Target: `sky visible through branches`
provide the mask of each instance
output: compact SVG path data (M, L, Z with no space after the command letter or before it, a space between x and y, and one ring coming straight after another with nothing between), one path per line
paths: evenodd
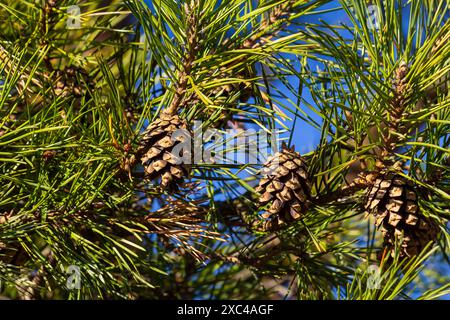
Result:
M417 0L156 0L66 1L0 0L0 24L4 30L0 44L0 91L3 122L0 128L2 198L0 212L0 281L6 281L5 295L27 299L50 297L86 298L275 299L450 299L449 245L450 148L450 9L448 0L431 1ZM78 291L67 284L66 266L78 271ZM22 279L31 279L26 290L20 287Z
M298 88L302 93L302 100L298 102L298 98L279 80L274 80L273 86L279 90L279 95L276 97L288 105L298 105L302 112L304 112L303 116L308 117L310 121L304 121L300 119L298 111L296 113L286 114L289 118L284 124L289 128L293 128L292 132L285 132L280 135L281 139L291 142L301 154L306 154L315 150L320 143L321 133L321 127L323 120L314 110L317 105L316 100L312 97L311 92L306 85L300 85L298 76L293 76L289 79L291 87ZM335 0L321 7L321 12L303 16L295 22L302 23L318 24L324 22L329 25L340 26L345 26L350 29L341 28L336 31L342 37L351 39L353 35L348 31L352 29L352 22L342 7L339 1ZM427 262L428 266L424 272L429 269L439 274L443 275L450 274L450 266L448 262L444 261L438 261L432 256ZM308 59L307 64L303 66L307 68L307 72L318 73L324 70L327 66L319 63L314 59ZM404 34L407 34L410 6L407 4L403 10L403 24ZM291 59L292 67L300 72L302 72L302 62L291 56L285 54L282 58ZM364 235L359 241L360 246L364 246L367 240ZM249 176L239 170L235 170L240 178ZM412 298L418 297L422 292L419 287L413 295ZM325 80L323 84L324 94L327 95L327 81ZM294 28L299 27L294 23L286 28ZM238 192L245 192L244 188L238 186ZM223 200L224 196L217 195L217 200ZM450 295L448 294L440 299L450 299ZM371 17L376 25L376 14ZM146 3L151 6L152 0L145 0ZM333 57L327 57L328 61L333 61ZM247 103L254 103L253 97ZM311 125L311 122L315 122L318 126ZM331 34L331 31L324 29L324 31ZM278 125L279 130L284 129Z

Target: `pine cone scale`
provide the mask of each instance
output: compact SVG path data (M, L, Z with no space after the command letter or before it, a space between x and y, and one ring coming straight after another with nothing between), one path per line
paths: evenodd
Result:
M368 192L367 197L366 210L373 214L376 220L375 225L379 228L383 235L384 245L389 251L391 256L394 256L395 243L400 240L400 258L411 257L417 254L431 241L435 241L437 236L437 231L436 224L430 219L421 214L417 201L418 197L414 186L412 182L399 174L392 172L384 173L382 178L378 178Z
M152 122L148 127L143 134L138 152L140 156L140 160L145 169L146 177L150 180L160 180L161 187L177 190L179 185L183 182L184 177L189 176L189 171L185 165L181 162L179 157L173 153L173 149L185 139L181 139L172 137L177 130L187 130L187 123L176 115L172 116L162 112L159 118Z
M307 209L310 196L310 186L305 162L296 151L284 147L282 151L273 156L269 157L262 170L261 170L264 175L255 189L260 195L259 202L264 206L269 204L269 208L263 213L262 217L266 219L271 217L270 225L279 225L299 219Z

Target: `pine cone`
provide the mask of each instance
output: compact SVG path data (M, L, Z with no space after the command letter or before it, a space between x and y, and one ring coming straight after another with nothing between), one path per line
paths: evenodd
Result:
M433 103L437 103L437 95L436 88L438 88L442 95L448 92L450 85L450 71L446 71L440 78L434 80L434 85L435 89L431 90L428 97ZM448 34L450 31L447 31L447 34L444 34L438 38L432 48L430 55L430 59L432 59L436 56L440 54L443 50L447 44L449 40ZM443 60L444 64L441 68L447 67L450 63L450 58L447 54L447 58Z
M251 82L245 80L252 77L252 75L248 70L244 70L236 75L226 74L219 77L220 78L237 78L242 79L242 82L236 83L229 83L215 88L210 92L210 96L213 100L215 105L220 105L222 108L219 114L217 108L207 108L205 114L199 114L200 118L214 120L213 127L219 128L227 126L228 121L233 121L234 116L237 112L239 102L244 103L248 101L253 96L253 88Z
M87 73L84 69L76 67L68 67L63 70L57 70L56 75L57 81L54 87L54 91L57 96L61 96L66 97L72 95L75 97L80 97L86 93L86 87L91 87L95 85L93 81L92 82Z
M248 101L251 96L252 96L253 92L251 83L244 80L252 77L251 73L247 70L246 70L234 76L237 78L242 79L242 82L237 83L227 84L221 87L217 88L213 91L213 95L218 95L222 97L227 98L232 95L239 93L239 101L244 103Z
M395 74L393 83L394 91L394 96L391 102L391 107L392 107L390 111L394 124L400 125L401 120L409 99L409 88L408 83L406 79L407 73L409 72L409 68L406 62L402 61L399 66L395 71Z
M144 133L137 152L139 158L145 169L145 174L148 179L155 181L160 179L161 186L173 190L178 190L178 186L184 181L184 177L189 176L189 170L188 165L183 164L179 155L173 153L174 148L188 138L186 135L173 138L172 135L178 130L185 130L185 133L190 133L187 124L184 120L180 119L178 115L169 115L163 112L158 119L151 123Z
M437 237L438 229L435 223L421 214L417 201L418 197L415 186L411 181L400 175L394 172L384 173L382 177L378 178L368 192L366 209L376 217L376 225L381 231L383 235L383 244L393 258L396 241L401 239L400 250L400 258L416 256L430 241L435 241Z
M279 225L299 219L308 208L308 201L310 198L310 184L305 161L292 147L290 149L283 145L282 150L269 159L264 166L263 172L264 176L260 181L256 191L261 194L260 203L264 206L271 203L270 207L263 215L264 218L271 218L272 224Z

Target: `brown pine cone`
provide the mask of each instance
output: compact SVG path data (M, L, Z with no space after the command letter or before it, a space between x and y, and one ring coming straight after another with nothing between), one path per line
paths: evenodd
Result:
M306 164L303 158L294 149L283 146L281 152L276 153L273 157L270 157L264 166L263 172L264 176L260 181L256 191L261 194L260 203L264 206L270 204L269 208L263 215L264 218L271 218L273 222L271 225L279 225L299 219L307 211L311 188Z

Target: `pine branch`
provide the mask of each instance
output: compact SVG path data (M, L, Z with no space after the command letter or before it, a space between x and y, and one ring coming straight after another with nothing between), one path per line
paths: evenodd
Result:
M165 111L167 114L171 115L175 114L178 109L181 105L186 104L186 92L189 78L190 78L193 67L196 57L196 52L199 50L198 45L199 30L201 27L199 24L199 17L197 13L199 9L199 5L198 0L191 0L190 4L185 4L184 8L186 17L186 32L185 55L183 58L181 69L177 77L177 81L174 85L175 94L171 103Z

